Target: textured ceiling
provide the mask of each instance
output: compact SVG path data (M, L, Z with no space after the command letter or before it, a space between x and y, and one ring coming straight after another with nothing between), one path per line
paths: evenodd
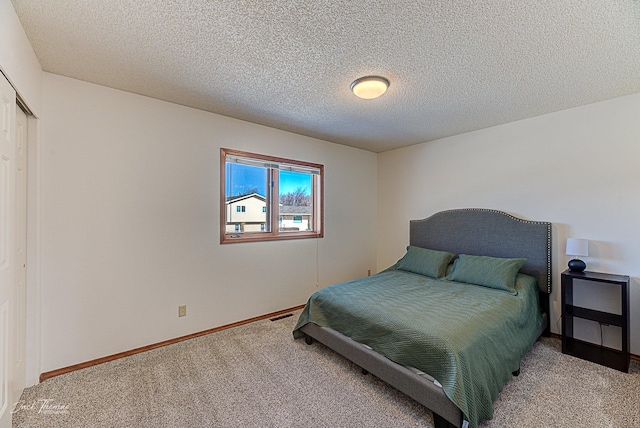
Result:
M11 0L44 70L54 73L343 144L379 152L603 100L640 91L640 0L539 0L535 1L367 0L166 0ZM360 100L348 88L357 77L379 73L392 82L386 94L376 100Z

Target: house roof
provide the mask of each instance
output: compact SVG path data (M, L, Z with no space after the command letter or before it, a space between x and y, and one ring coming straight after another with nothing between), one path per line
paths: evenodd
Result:
M227 196L226 199L226 203L228 204L241 201L247 199L251 198L255 198L260 200L264 202L267 201L265 197L259 194L255 193L251 193L251 194L236 196Z
M629 94L640 91L640 0L501 1L401 0L393 2L360 0L340 1L277 0L248 2L214 0L117 2L112 0L57 1L45 0L11 0L44 71L376 152L415 144ZM350 84L359 77L379 74L392 82L388 92L376 100L360 100L350 92Z
M308 215L312 214L313 210L312 206L280 206L279 211L281 215L300 215L300 214L304 215Z

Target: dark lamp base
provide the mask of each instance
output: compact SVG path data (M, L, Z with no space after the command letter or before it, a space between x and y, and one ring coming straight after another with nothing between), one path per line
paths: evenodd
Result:
M582 260L578 259L573 259L568 262L568 266L571 271L576 272L581 272L585 270L586 269L586 265Z

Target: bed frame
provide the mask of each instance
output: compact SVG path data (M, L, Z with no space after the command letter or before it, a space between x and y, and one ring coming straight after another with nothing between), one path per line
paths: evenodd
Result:
M543 325L538 335L550 336L549 317L549 296L552 287L551 262L551 223L525 220L500 211L484 209L458 209L439 212L423 220L410 220L410 245L461 254L480 255L509 258L526 258L527 261L520 271L536 278L540 289L540 303L543 314ZM445 394L441 387L435 385L432 377L418 374L408 368L397 364L367 347L331 329L308 323L299 330L304 333L307 344L311 344L314 339L350 360L363 369L363 373L370 373L414 399L432 411L436 428L462 427L463 422L462 413Z

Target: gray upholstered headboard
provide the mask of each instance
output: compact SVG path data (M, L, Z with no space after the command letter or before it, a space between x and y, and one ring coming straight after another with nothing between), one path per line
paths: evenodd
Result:
M459 254L480 255L508 258L526 258L527 261L520 271L536 278L541 291L549 295L552 289L551 260L551 223L547 222L531 221L518 218L501 211L485 209L458 209L439 212L423 220L414 220L410 222L410 245Z

